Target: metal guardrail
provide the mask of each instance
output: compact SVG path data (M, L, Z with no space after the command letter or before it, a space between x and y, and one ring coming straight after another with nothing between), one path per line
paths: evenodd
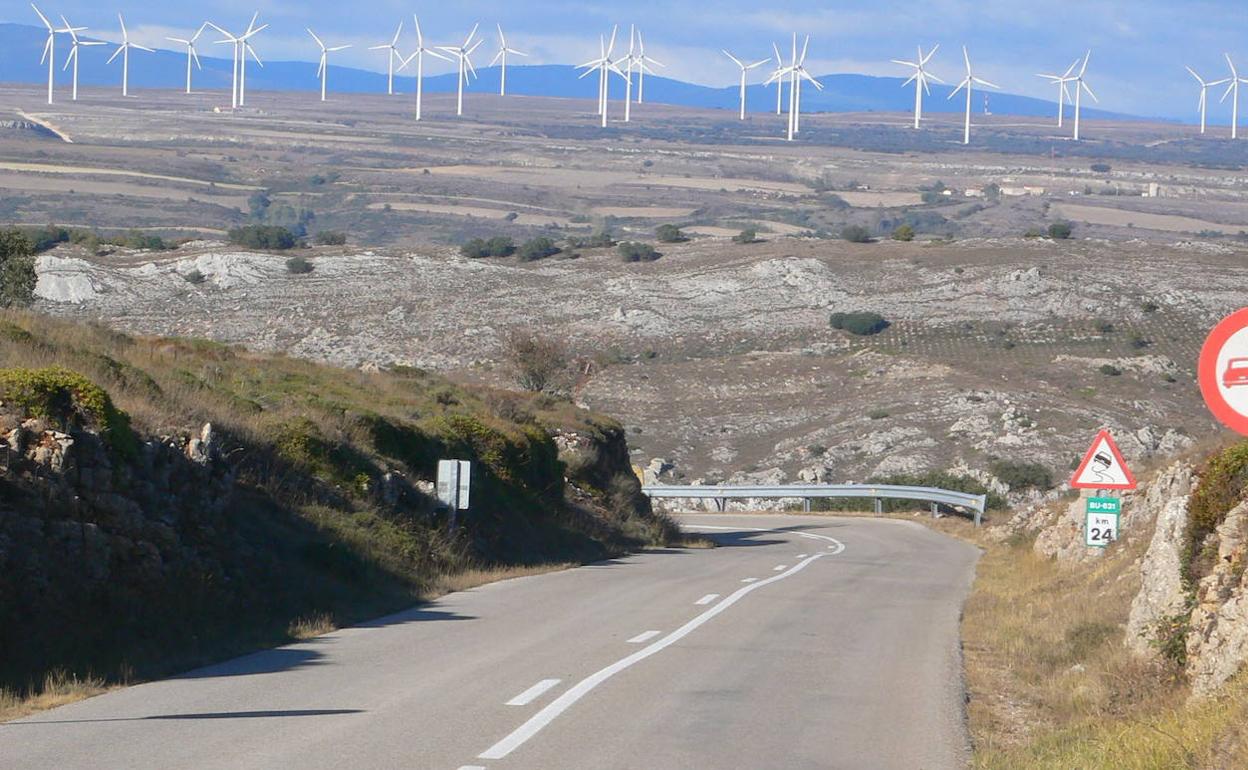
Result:
M641 491L652 499L715 499L718 510L724 511L728 499L802 499L806 511L810 511L810 500L820 498L873 498L875 513L882 513L882 499L904 499L929 502L934 517L940 504L973 512L975 525L980 527L986 503L986 496L928 487L889 485L838 484L834 485L716 485L698 486L644 485Z

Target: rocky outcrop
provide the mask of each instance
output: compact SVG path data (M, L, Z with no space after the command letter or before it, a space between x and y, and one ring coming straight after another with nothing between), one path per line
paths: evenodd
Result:
M1193 469L1189 464L1180 462L1172 466L1158 476L1142 497L1143 515L1155 517L1155 527L1151 541L1140 567L1141 588L1132 603L1127 625L1125 643L1132 652L1145 657L1155 654L1155 631L1159 623L1182 613L1188 605L1181 575L1181 554L1183 534L1187 524L1187 507L1193 485Z
M1212 572L1200 580L1196 594L1196 605L1192 611L1187 642L1188 671L1194 695L1198 697L1210 694L1236 674L1248 659L1248 584L1245 569L1248 564L1248 502L1235 506L1216 531L1218 542L1218 557Z

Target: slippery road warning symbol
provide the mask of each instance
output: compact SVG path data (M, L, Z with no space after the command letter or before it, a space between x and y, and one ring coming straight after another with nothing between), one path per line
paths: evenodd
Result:
M1204 343L1198 365L1198 379L1201 391L1207 406L1217 419L1232 430L1248 436L1248 307L1227 317L1214 328Z
M1128 490L1136 488L1137 484L1121 453L1109 432L1102 430L1097 436L1073 476L1070 485L1075 488Z

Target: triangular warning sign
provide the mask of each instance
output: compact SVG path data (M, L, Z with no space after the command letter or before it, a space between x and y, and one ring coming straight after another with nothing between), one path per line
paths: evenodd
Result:
M1102 430L1097 436L1073 476L1069 486L1074 488L1130 490L1136 488L1137 482L1127 465L1122 454L1108 431Z

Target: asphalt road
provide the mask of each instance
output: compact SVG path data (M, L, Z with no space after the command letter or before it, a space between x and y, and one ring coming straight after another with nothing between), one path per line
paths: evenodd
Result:
M908 770L965 767L968 758L957 622L977 557L976 549L906 521L789 516L702 516L684 519L724 544L717 549L651 552L549 575L507 581L452 595L421 608L158 682L138 685L0 726L0 768L157 768L376 768L541 770L723 768L904 768Z

